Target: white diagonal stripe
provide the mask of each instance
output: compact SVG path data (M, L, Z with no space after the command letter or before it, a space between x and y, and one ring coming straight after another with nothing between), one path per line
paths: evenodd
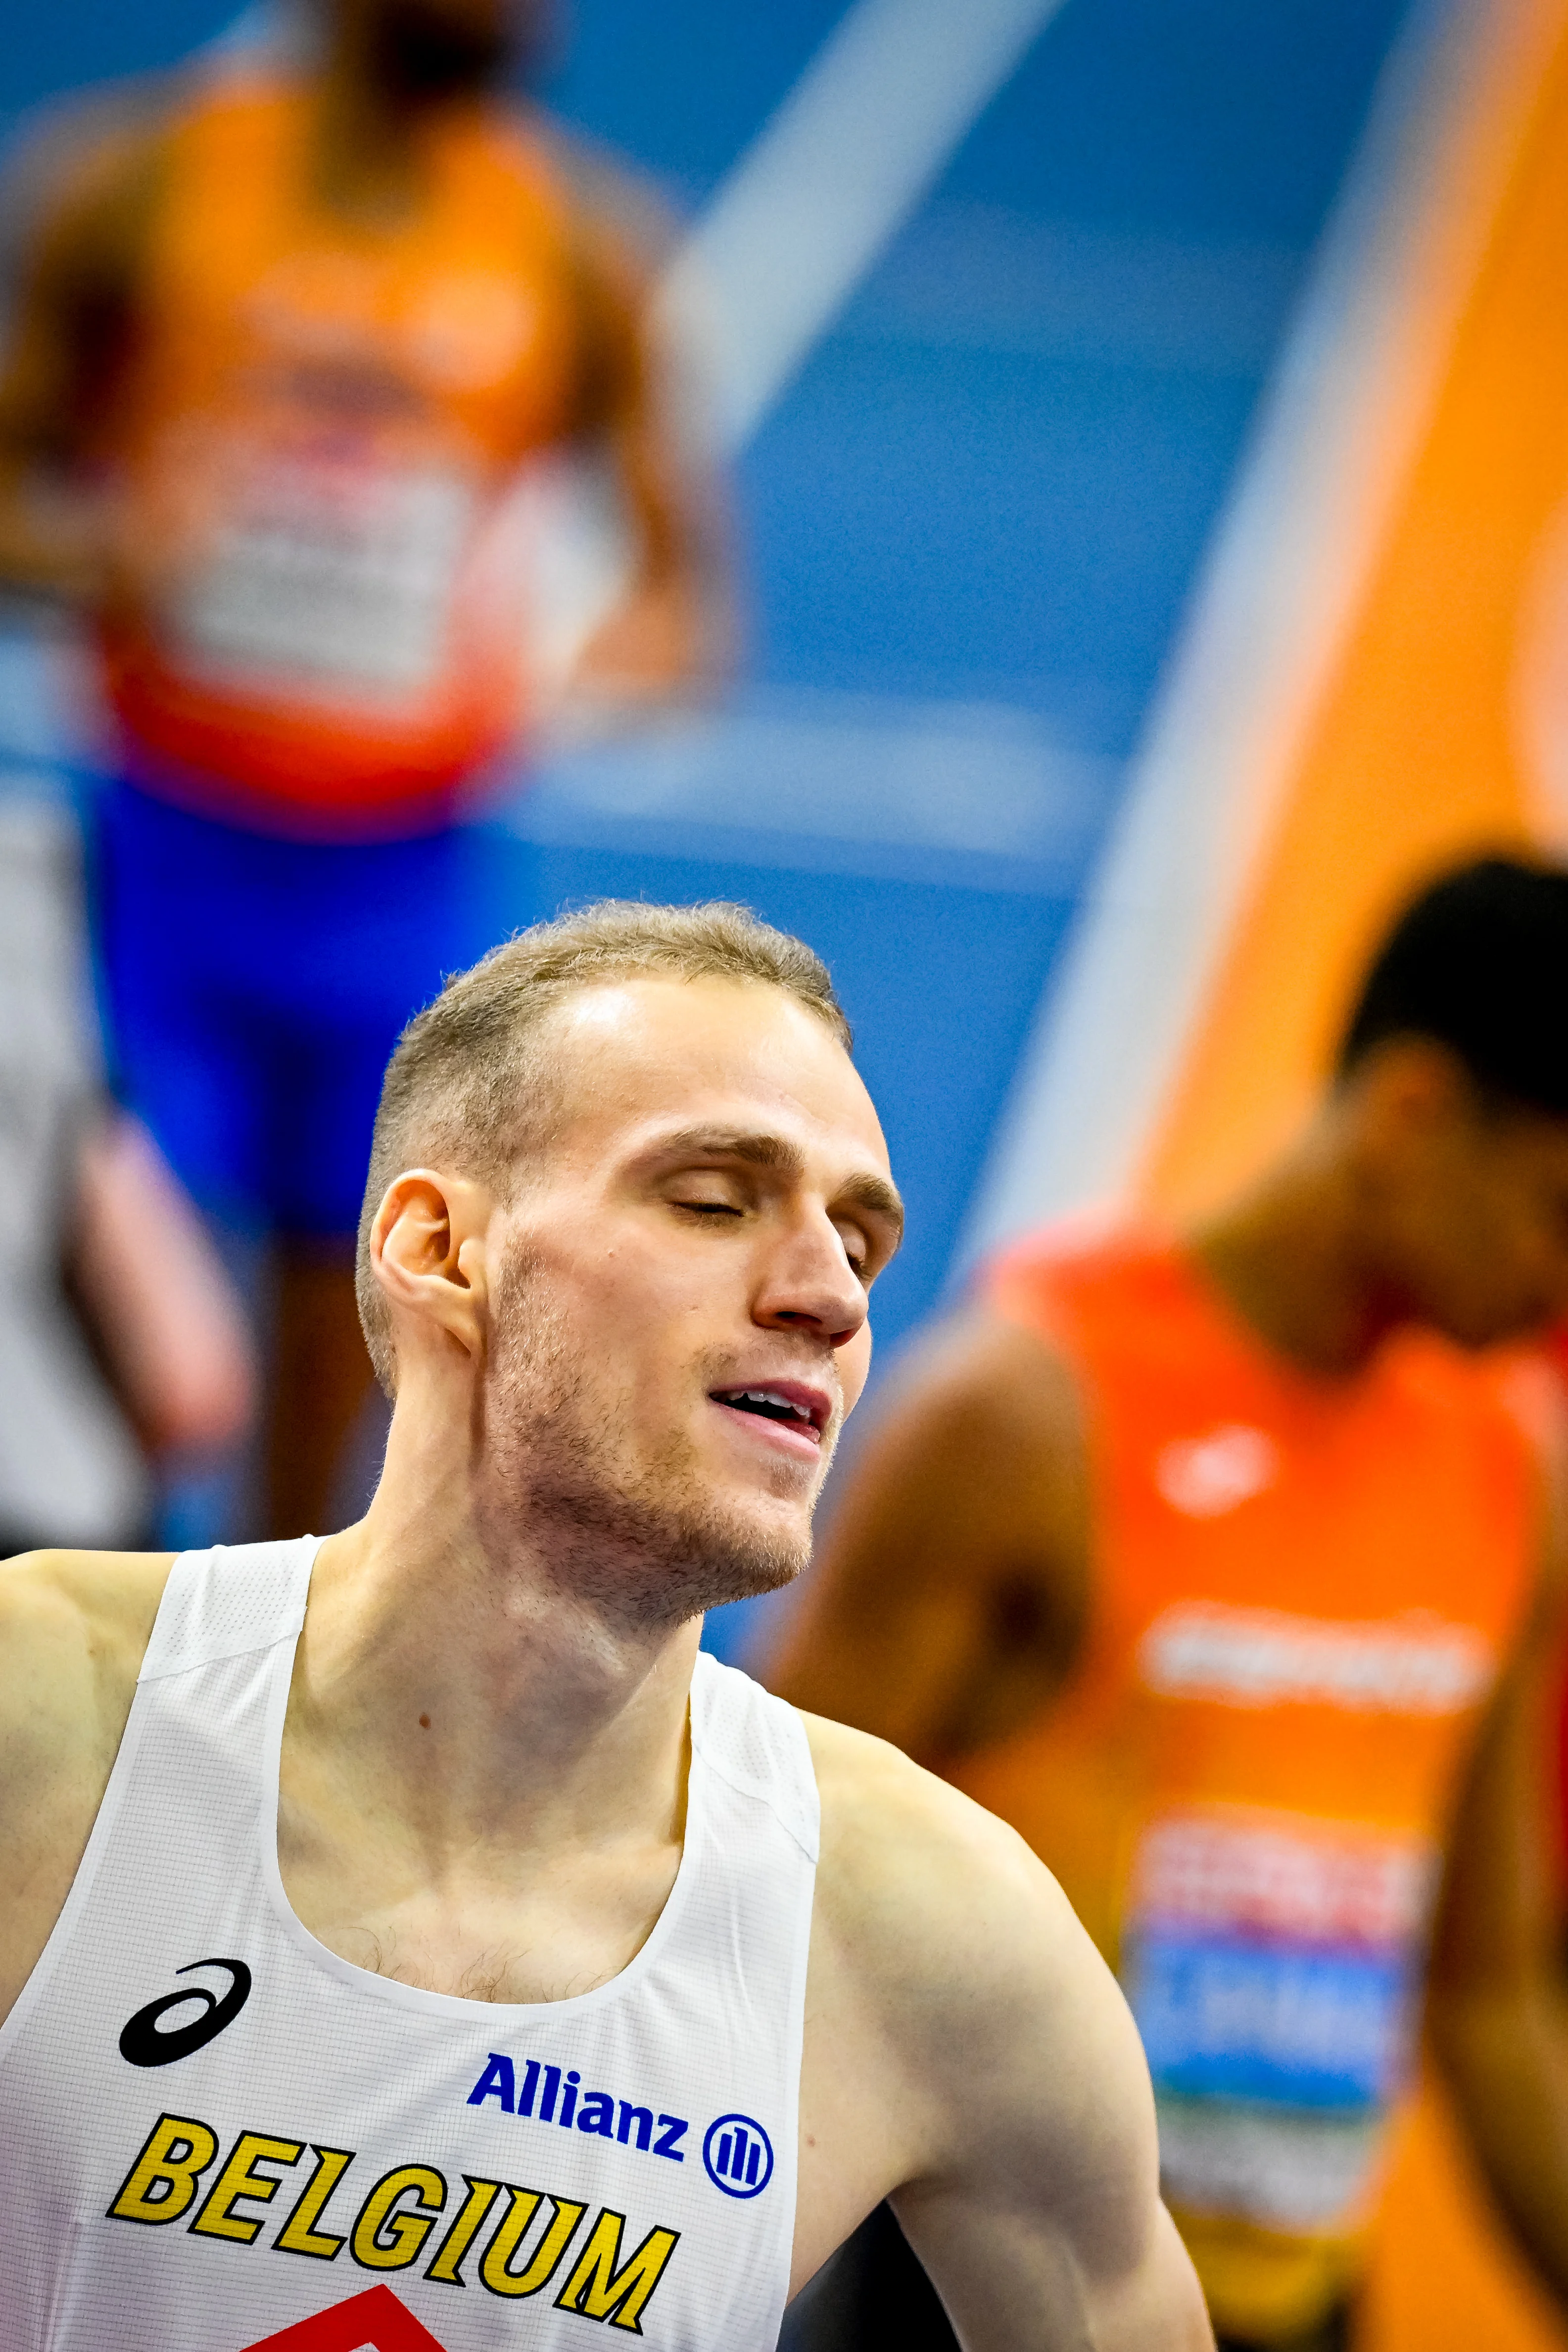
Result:
M724 447L741 447L1063 0L857 0L808 68L741 159L670 268L660 298L674 339L699 333L708 344L716 428Z

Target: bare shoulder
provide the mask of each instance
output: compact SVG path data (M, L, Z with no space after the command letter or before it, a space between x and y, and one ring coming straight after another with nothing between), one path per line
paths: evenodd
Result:
M817 1899L823 1934L823 1965L850 2007L915 2084L927 2169L963 2161L965 2132L954 2126L977 2082L991 2081L986 2133L993 2148L1008 2136L997 2127L1016 2095L1026 2131L1071 2141L1079 2116L1078 2078L1093 2073L1108 2108L1124 2089L1131 2131L1152 2130L1152 2103L1135 2034L1118 1988L1050 1873L1010 1827L882 1741L818 1717L804 1717L822 1799L822 1851Z
M173 1555L35 1551L0 1565L0 2016L6 2012L53 1925L97 1812L131 1706L137 1677Z
M119 1742L173 1555L48 1550L26 1554L0 1565L0 1846L17 1806L37 1797L42 1782L106 1754L110 1763Z
M901 1986L929 1979L935 1992L957 1959L968 1982L976 1946L984 1944L984 1966L1005 1972L1007 1958L985 1933L985 1922L1002 1920L1023 1930L1037 1951L1039 1935L1077 1937L1076 1920L1052 1877L1013 1829L883 1740L814 1715L803 1715L816 1775L822 1811L822 1858L817 1897L834 1926L860 1945L867 1963Z
M1076 1441L1082 1428L1082 1410L1077 1377L1067 1355L1046 1335L982 1305L973 1305L940 1326L906 1360L906 1369L889 1381L890 1410L913 1398L937 1398L996 1429L1018 1435L1033 1445L1043 1436Z
M27 142L6 173L6 191L32 232L78 234L96 242L118 242L126 230L140 226L166 168L172 124L171 109L125 108L84 113L81 121L51 121Z
M818 1564L808 1579L763 1675L772 1687L805 1708L878 1732L922 1760L945 1761L1001 1738L1046 1703L1076 1654L1087 1612L1089 1559L1088 1470L1079 1386L1072 1366L1037 1334L991 1312L973 1308L928 1335L896 1366L849 1451Z
M50 114L22 141L0 177L0 275L17 281L26 324L60 313L70 320L132 299L166 175L174 106L166 96L138 92Z
M19 1668L47 1669L73 1657L113 1675L116 1657L121 1653L133 1684L174 1555L169 1552L131 1553L47 1549L20 1555L0 1563L0 1642L5 1664L0 1668L0 1695L12 1693Z
M985 1308L971 1308L935 1331L891 1374L859 1454L861 1483L895 1504L901 1496L916 1526L956 1506L984 1539L1004 1532L1007 1549L1026 1529L1050 1530L1059 1540L1083 1517L1084 1413L1079 1381L1072 1364L1045 1337Z
M524 117L529 132L546 156L579 221L611 241L624 256L627 264L645 283L668 260L679 240L682 223L654 180L636 169L620 154L576 127L570 130L543 110L529 109Z

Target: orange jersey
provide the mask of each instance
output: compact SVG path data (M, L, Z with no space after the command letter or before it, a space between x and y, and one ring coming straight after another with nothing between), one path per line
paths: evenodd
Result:
M1094 1507L1091 1617L1077 1673L1046 1715L953 1776L977 1800L1015 1824L1052 1868L1120 1975L1142 2034L1157 2092L1164 2180L1221 2327L1265 2338L1311 2324L1353 2274L1391 2106L1408 2076L1441 1853L1475 1727L1529 1603L1536 1538L1537 1456L1508 1394L1508 1376L1424 1335L1394 1340L1352 1381L1310 1379L1268 1352L1182 1253L1122 1237L1074 1249L1031 1242L990 1270L989 1303L1048 1338L1076 1369L1085 1403Z
M388 832L428 818L463 775L507 743L521 719L526 614L518 484L525 459L571 431L578 371L567 205L543 156L519 121L479 106L428 128L415 152L416 196L385 219L335 212L317 192L316 99L309 85L248 74L224 80L190 105L173 125L111 457L124 488L124 591L100 630L108 696L130 740L134 771L210 809L304 833Z

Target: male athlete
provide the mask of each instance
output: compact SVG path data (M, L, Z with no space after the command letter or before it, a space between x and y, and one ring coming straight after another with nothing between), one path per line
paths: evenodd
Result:
M853 1479L774 1682L794 1699L892 1738L1014 1823L1054 1870L1127 1990L1155 2078L1165 2192L1196 2262L1223 2343L1327 2352L1345 2336L1391 2107L1406 2083L1424 1985L1434 2043L1497 2198L1550 2286L1568 2304L1568 2067L1552 2015L1556 1959L1537 1808L1547 1779L1541 1715L1558 1599L1542 1449L1520 1423L1525 1374L1472 1352L1544 1327L1568 1300L1568 872L1493 858L1447 877L1411 907L1381 951L1349 1027L1337 1077L1303 1137L1242 1199L1180 1242L1137 1230L1028 1241L988 1269L973 1307L916 1356ZM841 2262L834 2307L912 2292L899 2236L883 2221ZM910 2346L952 2340L931 2315ZM835 2344L827 2316L802 2343Z
M826 972L809 950L737 909L605 906L522 935L457 981L409 1026L386 1074L362 1228L361 1294L371 1351L395 1400L384 1478L365 1520L335 1537L181 1557L33 1554L0 1577L0 2340L14 2352L442 2352L585 2343L584 2320L687 2352L773 2352L786 2297L889 2194L971 2352L1200 2352L1211 2340L1193 2271L1159 2200L1153 2109L1134 2030L1108 1970L1023 1841L884 1745L795 1712L697 1651L704 1608L788 1582L806 1560L813 1504L868 1365L868 1290L899 1243L900 1204Z
M538 713L538 646L558 630L534 554L542 488L568 450L594 460L625 512L633 555L630 592L582 653L570 691L604 699L666 693L714 658L717 592L711 530L682 457L649 321L650 253L625 192L503 90L540 14L523 0L320 0L317 52L295 61L279 48L207 62L60 165L24 261L0 394L0 582L75 604L89 620L118 775L96 811L100 961L121 1078L189 1188L222 1225L279 1245L268 1521L277 1534L322 1523L339 1446L369 1387L353 1297L353 1229L380 1076L404 1021L521 915L499 903L492 847L454 816Z

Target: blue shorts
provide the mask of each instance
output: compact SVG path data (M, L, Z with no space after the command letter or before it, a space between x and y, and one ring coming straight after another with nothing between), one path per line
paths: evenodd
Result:
M93 877L99 971L111 1064L122 1095L143 1118L188 1189L210 1214L229 1226L324 1238L351 1235L357 1224L374 1118L385 1065L404 1024L443 982L531 917L525 846L479 826L387 843L321 845L258 835L194 815L121 782L105 789L95 809Z

